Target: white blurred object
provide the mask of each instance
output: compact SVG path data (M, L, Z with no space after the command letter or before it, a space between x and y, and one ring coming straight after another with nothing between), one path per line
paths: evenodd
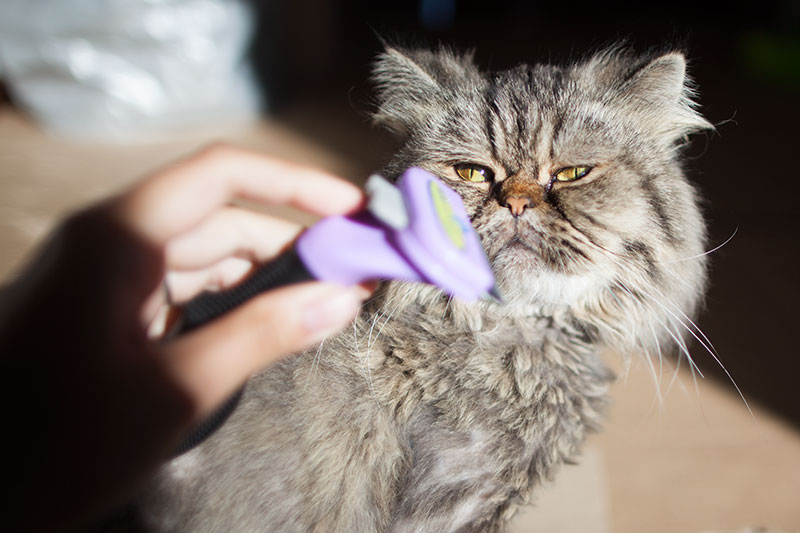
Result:
M241 0L0 0L0 71L15 101L23 105L47 128L60 134L106 140L122 140L175 127L245 119L257 115L260 101L256 85L244 57L252 31L251 12Z

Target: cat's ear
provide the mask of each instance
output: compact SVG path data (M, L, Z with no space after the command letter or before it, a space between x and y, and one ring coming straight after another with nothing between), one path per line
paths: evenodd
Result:
M471 52L459 55L448 49L443 48L437 51L423 50L408 50L387 46L384 52L378 57L373 66L372 79L377 91L378 107L373 119L398 134L405 135L414 128L424 123L431 112L441 108L452 92L478 82L479 74L473 63L473 56Z
M622 83L616 88L623 110L640 121L643 128L671 143L684 139L691 133L714 128L697 110L697 105L694 100L695 94L692 83L686 72L686 61L682 53L672 52L660 56L642 64L639 68L628 74Z

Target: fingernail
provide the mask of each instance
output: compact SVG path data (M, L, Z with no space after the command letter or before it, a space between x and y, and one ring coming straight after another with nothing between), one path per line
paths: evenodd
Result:
M342 289L310 303L305 306L302 319L304 326L310 334L320 337L338 330L350 322L355 316L362 302L363 289L351 288L342 288Z

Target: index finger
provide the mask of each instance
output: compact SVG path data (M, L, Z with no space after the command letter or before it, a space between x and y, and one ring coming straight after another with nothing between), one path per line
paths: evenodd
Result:
M349 213L363 204L364 193L351 183L329 174L291 163L274 159L258 153L226 145L214 145L165 168L139 183L118 199L117 211L125 223L151 242L161 244L197 225L208 215L235 198L250 200L261 203L290 205L322 216Z

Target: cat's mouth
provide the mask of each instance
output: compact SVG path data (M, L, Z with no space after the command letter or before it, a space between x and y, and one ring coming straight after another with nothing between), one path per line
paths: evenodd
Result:
M497 239L495 235L496 253L508 252L523 253L538 255L544 242L544 236L537 231L529 227L521 228L519 224L514 224L513 230L510 231L506 239Z
M507 263L510 261L516 263L517 268L521 267L526 269L533 268L539 263L543 242L543 238L535 232L529 231L524 234L520 231L518 227L504 239L499 237L498 235L494 235L489 244L489 255L494 263Z
M575 242L565 235L548 235L532 224L506 225L503 229L498 228L485 238L487 252L496 271L510 270L520 275L529 276L538 272L548 272L564 274L579 274L582 270L581 265L586 256Z
M534 254L535 250L531 245L524 241L522 239L519 235L515 235L505 243L501 249L508 248L512 249L516 248L520 248L528 251Z
M525 305L571 305L593 288L591 276L586 276L580 262L566 250L566 239L561 236L550 236L529 226L517 228L515 232L511 230L503 240L496 232L493 239L487 239L490 261L504 299Z
M516 261L527 263L537 258L539 254L537 248L519 236L514 235L497 250L495 257L503 256L507 258L512 258Z

